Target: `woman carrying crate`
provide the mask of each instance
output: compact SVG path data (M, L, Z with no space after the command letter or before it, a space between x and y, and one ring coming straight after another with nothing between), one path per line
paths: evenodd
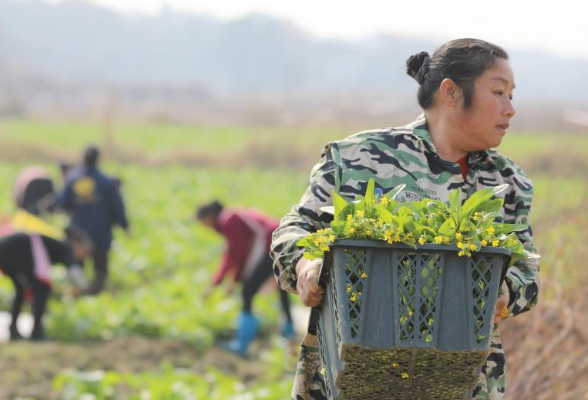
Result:
M416 200L427 198L447 201L450 190L460 189L462 202L480 189L508 184L508 189L500 195L505 200L501 212L504 222L528 224L533 193L532 183L519 166L493 149L499 146L515 113L512 103L515 84L507 53L498 46L478 39L457 39L444 44L430 57L425 51L414 55L407 60L407 73L419 83L418 101L425 113L405 127L366 131L326 145L318 164L312 170L309 187L299 203L285 216L273 236L272 253L275 263L274 272L282 288L298 294L306 306L317 306L321 301L325 291L317 284L322 260L306 260L297 242L310 233L328 227L332 217L323 207L333 205L332 192L336 192L348 199L365 194L368 178L374 178L378 189L386 192L402 184L407 185L397 200ZM535 261L520 260L509 268L497 302L495 322L529 311L537 303L539 266ZM498 400L504 397L506 364L498 326L494 328L489 354L471 398L479 400ZM303 367L298 368L292 394L294 400L326 398L315 336L307 335L303 341L301 358ZM531 227L516 234L529 252L534 252Z

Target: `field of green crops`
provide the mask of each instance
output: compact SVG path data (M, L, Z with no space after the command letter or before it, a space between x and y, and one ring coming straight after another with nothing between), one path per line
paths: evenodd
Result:
M306 154L304 161L294 167L261 167L245 161L243 168L211 166L190 167L171 162L162 166L139 165L126 161L109 161L102 169L123 180L123 190L132 224L133 236L128 238L118 232L111 259L111 275L108 291L95 298L72 299L67 295L62 269L54 268L56 287L46 320L48 335L55 341L39 344L0 344L0 399L10 389L10 398L84 400L160 399L169 400L200 399L256 399L279 400L287 398L295 362L291 349L278 339L280 321L277 294L272 292L261 295L253 306L262 319L262 340L257 342L251 359L243 360L219 350L218 342L230 336L239 307L239 297L227 297L220 288L205 302L200 295L208 286L223 248L222 238L193 223L194 206L216 198L233 207L254 207L276 217L282 216L298 199L304 190L311 162L318 157L322 144L352 133L341 129L305 129L298 132L292 130L164 125L121 124L114 127L113 136L116 145L151 154L181 152L187 149L214 154L252 148L257 145L283 152L285 147ZM584 247L571 245L588 241L588 219L583 211L588 195L588 136L526 133L508 135L501 150L522 164L534 181L536 194L532 218L537 243L543 255L542 274L547 282L557 282L563 293L576 293L588 280L586 269L579 268L578 260L587 253ZM0 146L4 155L11 148L44 147L71 159L86 143L102 143L102 130L99 124L64 123L0 120ZM10 214L13 209L11 198L12 184L17 173L33 156L22 154L21 161L0 161L0 214ZM12 294L9 280L0 276L0 309L7 310ZM553 287L545 287L544 299L556 298L558 294ZM57 166L44 160L41 164L47 166L57 178ZM64 225L67 219L60 215L53 217L53 224ZM47 360L56 357L61 361L38 364L40 358ZM42 369L37 375L29 370Z
M198 357L205 355L219 339L228 339L239 308L238 297L227 298L221 288L204 302L200 295L208 286L224 245L218 236L195 225L192 218L195 205L214 198L224 199L228 204L257 207L277 216L287 211L288 206L304 187L304 175L287 171L268 171L242 170L237 177L233 171L179 168L147 169L109 165L104 169L123 179L124 191L134 233L132 238L118 237L112 254L111 269L112 273L109 291L95 298L70 299L56 296L50 305L50 312L46 320L48 335L55 340L70 342L108 340L125 335L137 335L181 341L196 350L193 363L199 365ZM160 371L160 365L166 360L153 360L154 364L145 366L145 376L134 377L114 371L107 371L98 385L75 383L88 376L70 372L56 381L56 388L77 386L76 396L63 398L73 399L87 390L103 392L115 382L124 382L151 393L154 398L186 399L212 392L210 399L227 399L244 391L260 392L253 398L279 399L289 384L290 372L283 361L284 356L273 356L273 364L262 361L270 379L252 383L246 390L238 385L240 376L223 375L222 371L206 371L206 376L174 370L171 364ZM256 299L254 307L261 317L264 337L274 336L279 329L278 295L271 293ZM11 181L21 165L0 164L3 192L2 212L10 212L9 190ZM9 281L3 277L0 283L0 296L3 308L7 309L11 294ZM162 397L161 393L171 392L183 381L182 397ZM262 350L262 354L289 351L274 344ZM54 268L57 282L63 281L63 270ZM95 394L98 399L124 398ZM56 223L64 223L64 217L56 217ZM161 373L161 382L154 385L155 379Z

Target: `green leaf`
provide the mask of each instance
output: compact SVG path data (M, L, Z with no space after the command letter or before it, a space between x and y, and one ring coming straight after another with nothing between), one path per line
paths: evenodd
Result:
M346 221L339 221L333 220L330 225L333 232L337 237L342 235L344 231L346 223L344 222Z
M403 203L403 205L397 210L397 214L400 216L412 216L413 212L410 206L408 204L410 203Z
M400 193L405 189L406 185L407 184L401 184L392 189L391 191L386 194L387 197L392 200L395 200L399 193Z
M334 191L333 192L333 197L332 195L333 200L334 214L334 219L339 219L339 216L342 210L346 207L348 203L347 202L344 198Z
M409 232L414 232L416 228L416 227L415 223L411 220L409 219L404 225L404 229Z
M416 228L416 230L419 235L424 233L425 232L431 235L431 236L435 236L437 233L433 228L419 224L415 224Z
M509 233L514 232L523 231L528 229L528 225L524 224L500 224L494 229L496 229L496 233L494 234L505 233Z
M452 223L453 220L451 219L447 219L439 228L438 232L445 235L449 235L451 231L452 233L453 228Z
M449 193L449 204L451 209L455 211L461 212L460 191L458 190L454 190Z
M310 241L311 235L309 235L305 237L296 242L296 245L300 247L305 247L310 245L311 243L311 239Z
M426 204L423 200L423 202L410 202L404 203L404 207L408 207L413 212L411 213L416 214L420 216L420 217L424 217L426 213L427 209Z
M322 259L324 256L324 252L320 251L310 251L306 250L304 254L304 258L309 260Z
M344 207L339 214L337 220L342 221L346 220L347 215L353 215L355 212L357 205L355 202L351 202Z
M374 204L375 188L375 180L371 177L368 182L364 202L365 200L365 204L370 205Z
M468 199L466 201L463 206L463 213L469 213L475 210L483 203L489 200L493 197L507 189L509 186L508 184L504 184L495 187L487 188L480 190L475 193Z
M386 209L384 208L382 208L380 212L380 218L385 222L383 223L391 224L393 223L394 217L392 213Z
M495 199L489 200L480 204L476 209L471 211L492 213L500 211L503 205L503 199L499 198Z

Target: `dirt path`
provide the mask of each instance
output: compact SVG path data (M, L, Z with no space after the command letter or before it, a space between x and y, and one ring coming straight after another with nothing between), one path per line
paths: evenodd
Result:
M85 371L100 370L115 370L119 372L157 371L164 360L179 368L188 368L200 373L205 367L212 366L227 373L238 376L246 383L255 379L263 372L259 364L259 360L246 360L216 348L211 349L203 356L190 346L180 342L132 337L121 337L108 342L80 344L58 343L60 342L32 343L27 341L0 344L0 400L13 400L17 398L33 398L37 400L56 400L60 397L52 388L54 378L62 371L69 368Z

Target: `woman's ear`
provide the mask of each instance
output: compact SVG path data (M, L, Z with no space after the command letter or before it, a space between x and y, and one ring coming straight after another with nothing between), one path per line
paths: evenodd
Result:
M441 83L439 89L439 98L442 102L444 104L451 107L459 106L462 97L462 93L461 89L454 81L449 78L445 78Z

